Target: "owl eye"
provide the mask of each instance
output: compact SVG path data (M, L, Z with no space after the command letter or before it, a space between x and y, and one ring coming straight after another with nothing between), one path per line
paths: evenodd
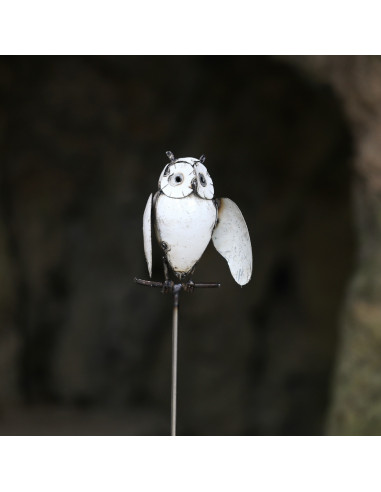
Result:
M202 186L205 187L207 184L204 174L200 173L199 174L199 178Z
M181 184L184 180L184 177L182 173L177 173L173 175L169 178L169 181L172 186L177 186Z

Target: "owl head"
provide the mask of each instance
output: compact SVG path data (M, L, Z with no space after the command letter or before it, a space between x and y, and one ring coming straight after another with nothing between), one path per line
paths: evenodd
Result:
M166 196L173 198L183 198L193 193L204 199L212 199L214 195L214 188L212 180L204 164L205 156L202 156L198 159L190 157L175 159L172 152L167 152L170 162L164 168L159 179L159 190L163 192Z

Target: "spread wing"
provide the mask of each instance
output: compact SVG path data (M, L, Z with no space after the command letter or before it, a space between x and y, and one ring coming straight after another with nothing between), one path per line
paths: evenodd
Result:
M151 223L152 201L152 192L149 197L144 211L143 218L143 232L144 250L147 264L150 278L152 277L152 246Z
M217 250L227 261L233 277L238 284L242 286L248 283L251 277L252 271L252 249L248 229L242 214L237 205L231 200L227 198L221 198L218 213L218 222L213 232L212 237L214 245Z

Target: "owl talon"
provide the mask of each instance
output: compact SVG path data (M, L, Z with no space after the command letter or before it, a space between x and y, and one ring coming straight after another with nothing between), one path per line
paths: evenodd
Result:
M174 282L170 280L165 280L163 283L162 291L160 291L164 294L171 293L173 292L174 285Z
M183 284L183 290L189 293L193 293L194 292L195 284L192 280L190 280L185 284Z

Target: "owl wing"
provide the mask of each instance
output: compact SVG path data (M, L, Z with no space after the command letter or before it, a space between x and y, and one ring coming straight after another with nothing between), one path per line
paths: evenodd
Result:
M241 286L248 283L252 274L252 249L248 229L242 214L237 205L231 200L227 198L221 198L218 209L218 219L217 224L212 234L213 243L218 252L227 260L231 273L236 282Z
M152 277L152 243L151 224L152 202L152 192L149 197L144 211L143 218L143 234L144 250L147 264L150 278Z

